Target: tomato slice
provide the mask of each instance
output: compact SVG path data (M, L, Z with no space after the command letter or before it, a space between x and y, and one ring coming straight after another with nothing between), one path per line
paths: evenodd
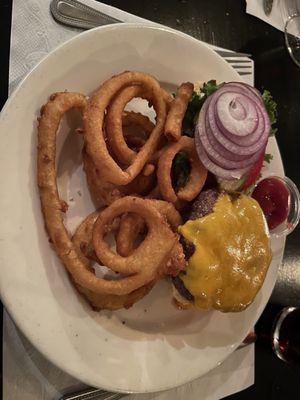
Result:
M247 189L249 187L253 184L255 183L259 176L261 169L262 169L264 160L265 152L263 152L256 162L251 168L247 177L241 188L243 190Z

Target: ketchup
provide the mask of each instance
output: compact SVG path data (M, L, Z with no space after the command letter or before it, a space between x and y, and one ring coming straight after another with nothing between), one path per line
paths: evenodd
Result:
M252 193L252 197L258 202L262 209L266 218L268 225L269 229L271 230L275 228L279 225L286 220L289 212L289 191L284 183L280 179L272 177L261 180Z

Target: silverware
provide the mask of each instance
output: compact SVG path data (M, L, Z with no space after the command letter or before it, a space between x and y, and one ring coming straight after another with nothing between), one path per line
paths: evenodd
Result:
M266 16L269 16L272 10L273 4L273 0L263 0L263 9L264 11Z
M253 74L253 62L249 59L245 59L246 56L247 58L251 57L251 55L246 53L236 53L231 51L221 50L214 50L223 58L242 76L249 75Z
M76 0L52 0L50 4L50 10L55 20L60 23L70 26L83 29L90 29L99 26L110 24L124 22L94 9ZM237 60L237 58L246 57L250 57L250 54L244 53L236 53L229 50L216 50L217 53L233 66L241 76L244 75L248 75L252 74L252 64L250 60ZM244 70L246 67L239 64L248 63L248 71Z
M246 53L238 53L230 51L224 50L214 50L223 58L242 76L249 75L253 74L253 62L249 59L245 59L246 56L247 58L251 57L251 55Z
M284 27L285 41L286 47L290 56L297 66L300 67L300 29L299 31L300 23L300 15L298 14L294 14L289 17L286 22Z
M230 57L225 57L225 59L226 59L228 63L233 64L234 64L238 63L239 65L242 64L250 64L251 66L251 60L244 59L240 59L232 58L232 56Z
M125 397L128 394L118 393L114 393L105 391L105 390L93 388L87 388L87 389L62 396L59 400L117 400Z
M235 58L236 57L229 55L231 56L223 56L223 57L241 76L245 75L249 75L253 74L253 62L249 59L240 59L239 57Z
M50 9L53 16L56 21L64 24L70 26L78 28L86 29L90 29L98 26L122 22L124 22L103 13L76 0L52 0L50 4Z
M226 57L234 58L245 57L251 57L251 54L236 52L234 52L230 50L215 50L219 55L225 58Z

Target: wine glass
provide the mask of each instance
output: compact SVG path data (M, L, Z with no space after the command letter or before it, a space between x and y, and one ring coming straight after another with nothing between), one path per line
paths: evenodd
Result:
M300 365L300 307L291 307L291 306L282 308L278 305L272 304L268 304L265 310L256 325L255 330L257 338L257 344L263 346L267 349L273 351L278 358L287 363L293 365Z
M281 0L281 11L284 22L285 20L284 30L286 47L293 61L300 67L300 0Z
M286 307L279 313L273 327L272 332L272 346L275 353L280 359L284 361L293 365L300 365L300 308L296 307Z

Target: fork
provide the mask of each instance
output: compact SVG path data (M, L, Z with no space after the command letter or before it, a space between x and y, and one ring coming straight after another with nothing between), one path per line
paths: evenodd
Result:
M58 22L70 26L83 29L90 29L99 26L110 24L124 22L120 20L103 13L76 0L52 0L50 4L50 8L53 18ZM250 54L241 53L237 53L227 50L223 50L215 49L215 51L229 63L231 64L234 69L238 72L240 76L249 75L253 74L253 62L249 59L245 59L245 57L250 57Z
M118 393L108 392L104 390L100 389L93 388L89 388L81 391L68 394L60 398L59 400L118 400L127 396L127 394L122 393Z
M243 55L243 53L229 53L226 55L224 55L224 51L220 50L214 50L227 61L239 74L241 76L249 75L253 74L253 63L251 59L249 59L249 55L247 54ZM244 58L247 57L248 59Z

